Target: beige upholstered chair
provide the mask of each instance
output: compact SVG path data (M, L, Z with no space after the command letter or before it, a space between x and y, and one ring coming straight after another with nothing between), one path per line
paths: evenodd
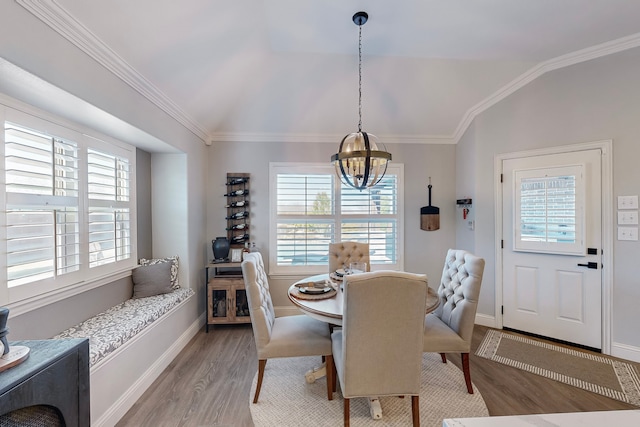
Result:
M332 400L332 384L333 362L329 329L327 324L304 315L285 316L276 318L270 294L268 281L262 258L259 252L245 254L245 260L241 263L244 279L246 292L259 362L258 380L253 403L258 401L267 359L272 358L312 356L320 355L326 360L327 376L327 399Z
M485 261L469 252L462 250L449 249L447 254L439 287L437 291L440 301L440 305L436 310L425 317L424 342L424 352L436 352L441 354L442 362L446 363L445 353L456 352L461 354L464 375L468 393L473 394L473 389L470 376L469 357L477 307Z
M346 242L329 243L329 273L333 272L340 268L346 267L348 268L351 262L367 262L367 271L370 271L370 266L369 243L352 242L348 241Z
M421 381L423 324L425 315L427 290L427 279L425 275L391 271L378 271L346 276L344 283L344 301L342 329L337 329L332 335L335 372L333 380L339 379L344 400L344 425L349 426L350 399L356 397L412 395L413 426L419 425L419 397Z

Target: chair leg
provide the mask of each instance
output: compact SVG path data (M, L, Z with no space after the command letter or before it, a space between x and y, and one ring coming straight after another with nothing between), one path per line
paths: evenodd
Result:
M473 389L470 374L470 372L469 353L461 353L463 370L466 384L467 388L469 394L473 394Z
M259 395L261 388L264 372L267 360L262 358L259 362L258 376L256 389L253 401L254 404L257 403Z
M333 382L335 381L333 374L334 372L334 366L333 359L332 355L328 355L325 357L326 365L325 365L327 388L328 400L332 401L334 388Z
M440 353L442 361L442 363L447 363L446 354L444 353Z
M412 396L412 414L413 426L415 427L419 427L420 425L419 404L419 396Z
M350 399L346 398L344 398L344 406L343 404L344 412L344 416L343 414L344 420L344 427L349 427L350 423Z

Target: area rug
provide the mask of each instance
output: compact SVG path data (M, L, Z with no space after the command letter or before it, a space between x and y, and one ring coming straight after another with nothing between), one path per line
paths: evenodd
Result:
M590 352L576 350L531 339L523 336L505 333L494 330L488 330L481 344L477 350L475 355L497 362L564 383L633 405L640 406L640 382L638 372L634 366L625 362Z
M339 385L332 401L327 400L326 379L322 378L311 384L306 383L304 375L309 370L319 365L320 361L319 357L298 357L300 358L268 359L258 403L252 404L258 374L254 378L251 391L249 406L256 427L342 426L343 422L343 401ZM474 394L468 394L466 388L462 371L450 362L443 364L438 354L425 353L423 358L422 383L420 398L420 407L421 427L440 427L444 418L455 418L488 416L488 412L482 396L474 386ZM368 401L363 398L352 399L350 407L351 425L355 427L368 426L378 427L387 426L404 426L411 425L411 398L383 397L380 401L383 412L383 418L375 421L370 415Z

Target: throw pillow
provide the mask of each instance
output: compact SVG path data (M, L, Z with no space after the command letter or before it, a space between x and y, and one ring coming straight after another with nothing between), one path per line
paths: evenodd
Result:
M171 263L171 282L173 289L179 289L180 287L178 277L178 267L179 259L177 255L173 257L169 257L157 259L146 259L142 258L139 262L141 266L153 265L160 263Z
M133 298L140 298L168 293L173 291L170 278L171 274L171 263L158 263L151 265L137 267L132 271L133 291Z

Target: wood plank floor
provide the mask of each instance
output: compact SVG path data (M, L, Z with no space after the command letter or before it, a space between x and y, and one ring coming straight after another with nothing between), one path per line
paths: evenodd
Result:
M252 380L257 370L257 359L250 325L217 325L206 333L204 327L119 422L118 427L131 426L139 427L154 426L168 427L177 426L191 427L216 426L253 427L249 407L249 397ZM471 359L472 380L482 395L491 416L507 415L605 410L638 409L634 406L487 360L473 355L485 334L487 327L475 326ZM449 355L450 363L460 366L460 356ZM635 365L640 371L640 364Z

